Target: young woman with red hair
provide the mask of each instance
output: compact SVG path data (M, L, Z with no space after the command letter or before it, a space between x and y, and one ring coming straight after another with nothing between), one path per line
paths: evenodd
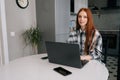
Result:
M102 57L102 39L101 35L97 29L95 27L93 21L92 14L90 10L91 9L86 8L82 8L78 11L76 19L76 30L75 30L71 32L70 33L68 40L69 43L73 43L77 44L75 43L79 44L80 48L80 54L81 52L80 57L81 60L85 60L87 61L92 60L92 59L101 61Z

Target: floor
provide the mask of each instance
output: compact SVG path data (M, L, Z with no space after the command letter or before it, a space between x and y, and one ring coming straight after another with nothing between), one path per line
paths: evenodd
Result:
M109 76L108 80L117 80L117 67L118 63L117 65L118 59L117 57L113 57L109 56L107 57L107 61L106 65L109 71Z

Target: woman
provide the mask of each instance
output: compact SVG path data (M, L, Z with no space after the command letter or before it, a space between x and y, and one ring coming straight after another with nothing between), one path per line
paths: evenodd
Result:
M69 43L75 43L79 44L80 48L80 49L81 57L80 55L81 60L85 60L88 61L93 59L101 61L102 57L101 55L102 51L102 38L99 32L95 27L94 25L91 11L87 8L83 8L79 10L77 14L76 21L76 30L75 30L71 32L70 33L68 40Z

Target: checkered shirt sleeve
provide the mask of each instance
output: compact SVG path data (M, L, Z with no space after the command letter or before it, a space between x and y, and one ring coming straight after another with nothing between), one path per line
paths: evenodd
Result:
M102 55L102 37L100 33L99 34L98 30L96 30L95 35L93 38L92 45L91 43L92 48L89 50L89 54L94 58L92 59L101 60L102 60L103 56Z
M77 43L78 41L78 36L76 32L77 31L72 31L71 33L70 31L69 37L67 41L69 43Z

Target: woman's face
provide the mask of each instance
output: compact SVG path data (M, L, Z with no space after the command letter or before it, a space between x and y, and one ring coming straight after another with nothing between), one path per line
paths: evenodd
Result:
M78 15L78 22L81 27L82 30L84 30L86 26L88 20L87 15L88 14L84 11L81 11Z

